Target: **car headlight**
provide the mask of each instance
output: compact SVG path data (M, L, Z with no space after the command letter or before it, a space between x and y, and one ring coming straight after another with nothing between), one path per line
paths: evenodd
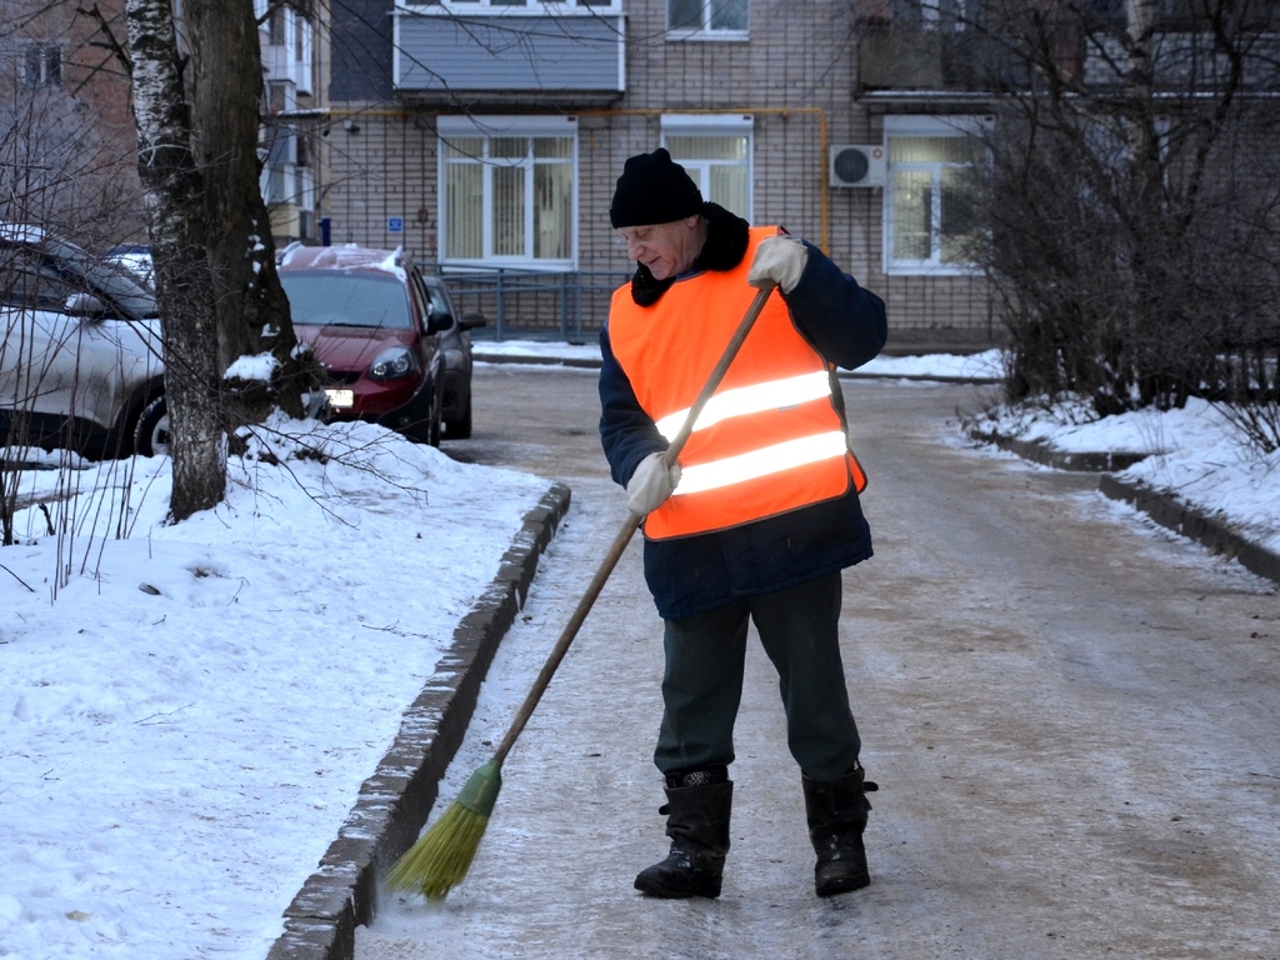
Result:
M380 354L371 365L369 369L369 377L373 380L389 380L401 378L418 372L419 366L416 358L411 350L403 346L398 346L389 349Z

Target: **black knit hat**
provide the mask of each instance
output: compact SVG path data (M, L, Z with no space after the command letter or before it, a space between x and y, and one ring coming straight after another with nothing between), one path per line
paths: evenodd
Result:
M618 178L610 210L610 218L613 228L667 223L698 214L702 211L703 201L697 186L681 165L675 163L664 147L650 153L633 156L626 161L622 175Z

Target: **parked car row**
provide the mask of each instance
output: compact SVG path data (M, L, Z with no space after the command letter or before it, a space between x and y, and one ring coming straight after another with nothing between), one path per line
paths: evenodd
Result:
M161 322L150 280L151 260L147 248L120 248L100 258L33 225L0 224L0 443L70 448L92 458L164 453L168 443L168 418L164 397ZM485 323L483 316L458 317L442 280L425 275L400 252L356 247L308 247L292 244L279 257L279 276L289 299L297 338L311 345L324 372L329 414L333 419L370 421L390 427L416 441L438 446L442 436L458 440L472 435L470 330Z

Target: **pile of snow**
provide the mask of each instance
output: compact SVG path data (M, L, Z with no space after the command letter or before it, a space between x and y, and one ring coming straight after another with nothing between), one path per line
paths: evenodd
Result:
M1121 480L1167 494L1207 516L1217 516L1242 535L1269 550L1280 553L1280 451L1265 455L1250 447L1219 409L1204 400L1191 398L1183 409L1164 411L1149 409L1098 418L1084 402L1063 402L1050 409L995 407L979 425L979 430L1041 444L1063 452L1109 452L1142 453L1149 456L1117 476Z

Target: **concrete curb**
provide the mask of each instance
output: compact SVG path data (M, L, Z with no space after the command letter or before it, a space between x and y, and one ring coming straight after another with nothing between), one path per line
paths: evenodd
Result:
M1222 522L1198 513L1173 498L1138 485L1126 483L1110 475L1103 475L1099 481L1099 489L1108 498L1128 503L1149 516L1157 523L1181 535L1197 541L1215 553L1234 559L1247 569L1258 575L1280 583L1280 556L1248 540L1230 529Z
M377 880L415 841L437 796L437 784L459 747L475 707L480 686L500 642L523 605L541 555L569 507L571 491L556 482L524 518L523 526L504 556L497 577L456 628L450 645L414 703L405 711L399 734L371 777L363 783L354 806L319 865L285 912L284 932L270 949L267 960L352 960L356 927L370 922L376 912Z
M1056 450L1039 443L1011 438L996 434L971 431L970 436L979 441L994 444L1023 458L1056 469L1091 472L1108 471L1122 471L1151 455L1146 453L1112 452L1068 452Z
M473 349L473 361L500 364L513 364L574 367L592 369L599 369L603 363L599 360L584 358L565 358L541 356L524 356L499 353L486 354L481 350Z

